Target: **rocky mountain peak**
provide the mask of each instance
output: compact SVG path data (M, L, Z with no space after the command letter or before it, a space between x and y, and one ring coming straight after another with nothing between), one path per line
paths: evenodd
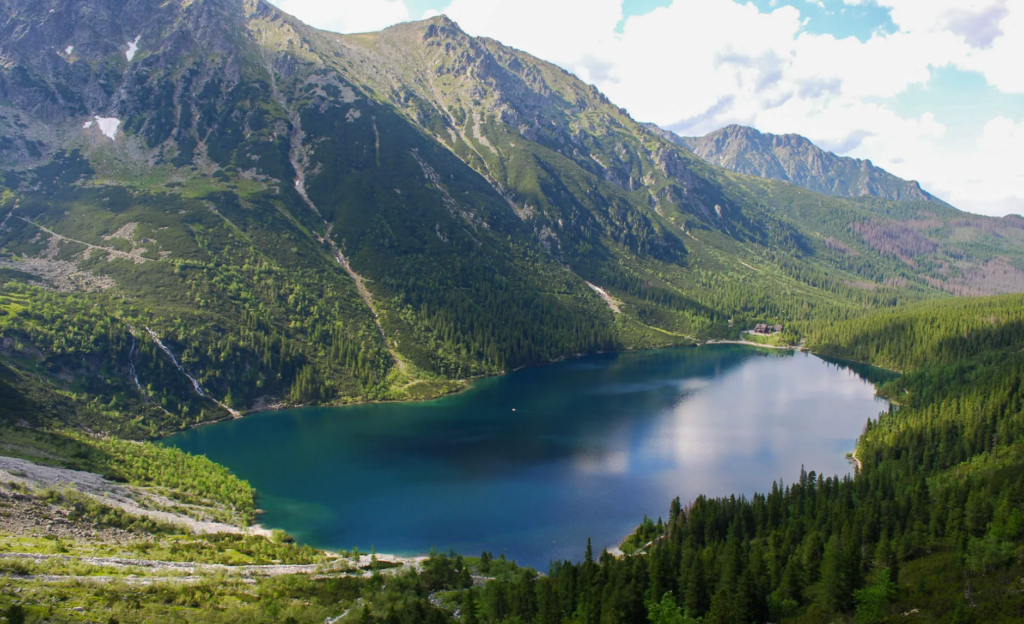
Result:
M419 24L424 26L424 39L435 38L445 38L468 37L455 21L451 20L447 15L442 14L422 20Z
M649 127L653 132L689 149L708 162L740 173L788 182L817 192L840 197L872 196L889 199L907 201L942 202L922 189L917 182L904 180L874 165L871 161L840 156L817 147L807 138L797 134L779 135L761 132L751 127L732 124L701 137L681 137L670 132Z

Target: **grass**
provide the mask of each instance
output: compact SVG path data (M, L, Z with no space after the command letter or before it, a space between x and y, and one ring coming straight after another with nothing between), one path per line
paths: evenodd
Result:
M789 333L781 332L770 334L760 334L749 331L745 331L741 334L741 338L746 341L766 346L779 347L786 347L795 346L799 341L793 334Z

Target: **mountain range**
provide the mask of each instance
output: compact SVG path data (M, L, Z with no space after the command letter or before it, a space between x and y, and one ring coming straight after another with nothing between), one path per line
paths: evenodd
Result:
M795 169L773 149L754 152L745 141L787 145L795 163L802 141L735 131L690 143L643 126L598 91L560 68L490 39L469 36L444 15L355 36L315 30L262 0L0 0L0 283L0 392L12 407L9 417L30 422L59 416L80 426L142 437L273 405L432 397L462 387L464 380L587 352L671 345L731 336L759 320L795 325L938 296L1024 291L1024 218L995 219L962 213L880 170L847 177L845 161L817 153L806 170ZM830 188L800 188L828 176L843 178Z
M787 182L815 192L833 196L850 198L868 196L898 201L943 202L921 188L917 182L904 180L872 164L871 161L839 156L818 147L805 137L795 134L778 135L760 132L754 128L738 125L730 125L700 137L682 137L647 123L648 128L671 141L686 147L709 163L740 173Z

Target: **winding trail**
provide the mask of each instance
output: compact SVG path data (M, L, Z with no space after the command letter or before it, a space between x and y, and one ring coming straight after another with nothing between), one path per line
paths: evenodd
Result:
M91 250L99 250L119 258L130 260L138 264L153 261L138 254L125 252L110 248L95 245L61 235L27 218L18 216L17 218L38 228L58 240L62 240L80 244Z
M762 348L780 350L802 350L801 345L788 346L770 345L744 340L709 340L701 344L711 345L720 344L733 344L744 345Z
M111 557L97 557L56 554L16 553L0 553L0 559L25 560L41 563L51 561L82 564L98 567L143 572L169 572L177 576L133 577L135 581L163 582L192 582L201 574L229 574L249 578L303 574L324 577L346 575L371 576L372 572L373 555L360 555L358 562L342 557L335 557L323 562L310 564L272 564L234 565ZM402 565L383 569L380 573L393 573L398 570L413 569L419 570L427 557L401 557L390 555L376 555L377 562ZM105 582L128 579L130 577L110 576L89 576L39 575L30 578L53 581L87 579Z
M125 568L142 568L150 570L163 570L180 572L184 574L195 574L201 572L232 572L244 575L274 576L290 574L308 574L322 571L329 572L329 565L321 564L282 564L229 566L231 565L188 562L180 562L110 557L95 557L49 554L17 553L0 553L0 559L25 559L38 562L50 561L75 562L93 566L124 569Z

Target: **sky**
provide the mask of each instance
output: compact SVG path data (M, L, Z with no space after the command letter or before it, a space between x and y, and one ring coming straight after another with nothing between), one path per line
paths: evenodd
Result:
M562 67L595 86L639 121L652 122L683 135L700 135L733 123L750 125L764 132L801 134L839 155L865 158L903 178L917 180L927 190L964 210L991 215L1024 214L1024 4L1024 0L269 0L278 6L315 27L345 33L379 30L393 24L445 13L471 35L491 37Z

